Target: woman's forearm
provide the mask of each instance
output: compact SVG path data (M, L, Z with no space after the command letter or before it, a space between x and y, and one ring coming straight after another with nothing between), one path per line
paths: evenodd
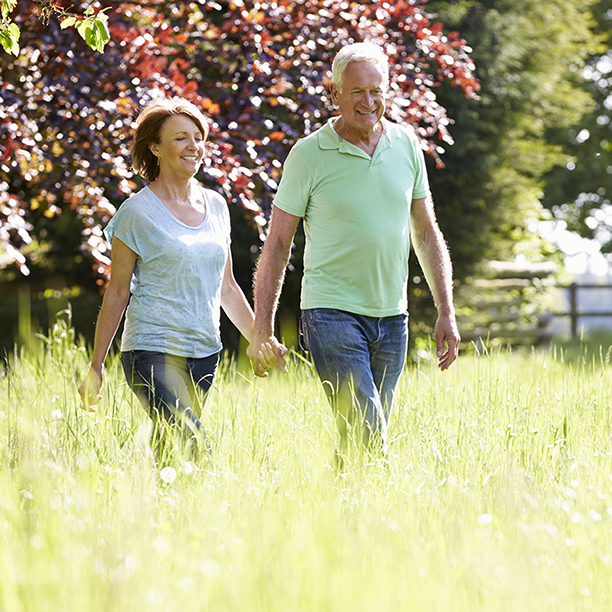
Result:
M235 282L231 282L222 288L221 305L224 311L230 320L245 338L250 342L252 337L254 322L254 314L252 309L240 287Z
M101 377L105 360L120 323L129 299L129 293L114 291L110 286L104 297L97 321L96 326L91 366Z

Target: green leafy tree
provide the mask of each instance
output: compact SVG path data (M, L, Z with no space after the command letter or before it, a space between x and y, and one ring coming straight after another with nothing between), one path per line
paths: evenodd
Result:
M552 210L555 220L561 223L569 230L582 236L599 242L602 251L612 263L612 0L599 0L593 7L595 22L593 37L599 44L588 57L584 68L577 64L573 66L576 77L593 99L593 107L568 129L558 130L551 134L551 139L560 144L571 157L564 166L556 168L546 175L544 204Z
M530 261L553 255L550 246L539 238L536 224L546 213L542 205L544 175L557 165L565 165L569 158L562 146L550 140L549 135L554 129L568 129L590 105L590 95L575 82L576 67L581 67L592 46L590 2L582 0L541 0L536 3L526 0L493 0L485 3L471 0L464 2L431 2L429 7L439 12L441 19L461 32L471 45L481 87L478 100L459 98L452 89L442 86L438 91L438 99L456 121L453 131L455 143L444 155L445 168L431 176L432 187L439 211L441 225L450 244L458 278L464 278L473 273L476 264L486 259L512 259L523 254Z
M427 4L449 28L456 29L469 43L481 87L477 98L465 98L443 83L437 91L437 99L455 121L451 129L454 141L444 154L444 169L430 172L430 181L441 228L449 244L456 278L463 287L457 298L461 314L473 314L474 295L470 291L471 279L487 273L485 262L492 260L524 260L528 262L560 258L556 248L541 238L538 230L540 221L549 215L542 204L544 175L557 165L565 165L569 158L561 145L550 140L551 131L570 127L589 106L590 96L576 83L574 67L582 65L592 46L590 2L579 0L490 0L436 1ZM432 331L427 321L432 320L431 301L416 272L410 287L412 320L426 322L421 326L424 332ZM526 308L533 315L537 305L546 302L543 288L535 292ZM412 270L419 270L414 260Z

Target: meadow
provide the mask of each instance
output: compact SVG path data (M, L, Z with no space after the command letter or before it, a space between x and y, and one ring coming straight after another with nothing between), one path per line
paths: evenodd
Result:
M612 465L610 348L579 347L572 353L554 347L539 351L500 351L464 355L444 374L425 356L407 368L400 381L390 431L389 459L354 458L340 471L334 469L335 423L314 371L304 356L292 355L289 376L276 373L266 380L254 379L242 364L224 360L203 416L213 450L195 461L178 445L158 460L149 447L150 422L125 384L117 358L109 360L101 404L95 414L80 410L76 386L87 365L87 350L60 321L51 336L6 359L0 375L0 612L122 611L265 612L455 611L610 610L612 603Z

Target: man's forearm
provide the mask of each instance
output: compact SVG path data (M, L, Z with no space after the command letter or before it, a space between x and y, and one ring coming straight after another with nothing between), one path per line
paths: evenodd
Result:
M287 267L289 261L294 234L301 218L273 207L272 218L270 224L270 232L267 238L256 269L254 292L254 303L255 317L254 338L258 341L265 340L273 337L275 316Z
M267 241L265 245L256 269L254 293L255 317L254 336L263 337L270 337L274 335L274 322L289 257L279 245Z
M441 233L439 230L430 233L425 240L415 245L415 250L424 274L427 283L433 296L434 302L439 314L454 315L452 270L452 266L449 252Z

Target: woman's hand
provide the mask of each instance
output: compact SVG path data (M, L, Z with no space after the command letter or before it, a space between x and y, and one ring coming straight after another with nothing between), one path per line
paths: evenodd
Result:
M259 349L254 355L250 346L247 354L251 360L253 367L254 375L261 377L268 377L267 370L278 365L280 369L286 373L287 369L286 362L284 358L288 351L286 347L274 338L270 341L259 344Z

